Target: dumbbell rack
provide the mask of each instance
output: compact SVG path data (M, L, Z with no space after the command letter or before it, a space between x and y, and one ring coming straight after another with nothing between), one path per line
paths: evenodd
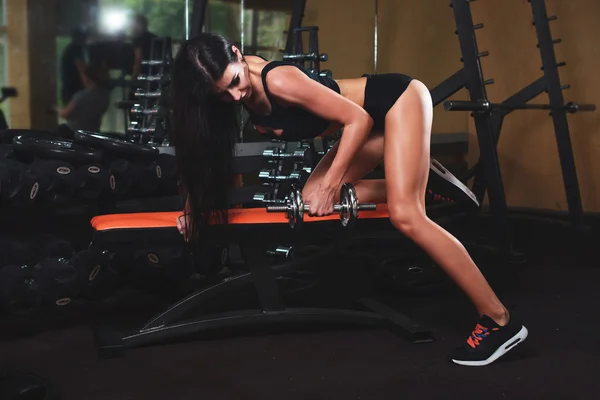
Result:
M135 103L130 109L125 111L126 115L126 129L127 135L134 142L159 146L170 146L168 110L169 105L167 93L165 89L169 82L172 62L172 54L171 37L153 38L150 57L142 61L142 65L147 66L148 75L140 75L134 84L136 89L134 93Z
M263 157L266 162L268 167L261 170L258 177L265 190L255 194L254 200L259 202L263 205L282 203L285 199L285 194L288 194L290 185L295 185L302 188L308 179L313 170L324 155L332 146L334 142L333 138L318 138L311 141L303 141L295 143L284 143L283 146L278 146L266 148L263 152Z

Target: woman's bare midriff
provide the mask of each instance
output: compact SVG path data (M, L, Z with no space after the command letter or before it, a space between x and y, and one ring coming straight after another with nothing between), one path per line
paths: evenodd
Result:
M365 89L367 78L362 76L361 78L351 79L336 80L340 88L340 92L341 96L345 97L359 106L364 108L364 103Z

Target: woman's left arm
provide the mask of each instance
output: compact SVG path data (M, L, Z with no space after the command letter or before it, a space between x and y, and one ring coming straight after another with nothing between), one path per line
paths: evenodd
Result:
M348 170L354 157L366 141L370 133L373 123L372 119L363 108L332 90L311 79L294 66L281 67L271 71L267 76L267 81L270 93L276 97L286 102L303 108L327 120L340 124L344 129L334 161L324 177L321 185L337 190L342 183L343 178Z

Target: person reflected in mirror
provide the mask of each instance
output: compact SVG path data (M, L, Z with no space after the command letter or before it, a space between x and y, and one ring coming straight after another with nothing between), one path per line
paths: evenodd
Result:
M110 101L110 89L108 75L108 71L102 66L98 64L91 64L85 70L83 76L84 88L75 94L67 105L62 109L58 110L59 116L67 121L59 127L59 131L62 137L72 138L74 133L78 130L87 130L96 132L100 132L103 117L108 109Z
M137 80L140 75L147 75L149 72L149 67L142 65L142 61L149 59L153 56L158 58L162 52L158 45L155 48L155 54L152 54L152 47L154 38L155 39L159 37L148 30L148 20L143 14L137 14L133 17L132 28L131 26L134 52L134 64L132 70L132 80Z
M76 27L71 34L71 41L62 52L60 64L61 84L61 97L62 105L65 106L69 103L74 94L84 89L84 73L86 66L85 47L86 49L88 38L88 30L82 27Z

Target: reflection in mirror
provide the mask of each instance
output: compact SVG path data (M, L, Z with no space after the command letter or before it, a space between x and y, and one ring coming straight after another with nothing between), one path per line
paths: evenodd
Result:
M166 111L160 107L164 85L168 85L168 65L161 62L176 53L182 41L198 30L218 32L232 39L243 48L246 54L255 54L271 60L281 60L286 46L287 34L296 0L207 0L202 24L191 20L201 0L124 0L0 0L0 85L17 87L17 97L0 98L0 109L5 113L7 125L14 128L31 128L51 131L65 138L72 137L75 130L81 129L111 133L147 140L146 132L164 132ZM156 64L144 62L149 60L160 61Z
M158 92L162 83L158 74L166 71L162 65L151 64L141 61L160 60L177 48L178 44L187 37L189 30L189 18L191 13L190 0L167 1L157 0L107 0L83 1L71 0L71 7L59 6L59 21L67 21L58 25L56 43L58 78L57 100L59 121L66 132L74 130L79 122L69 116L69 106L71 102L79 103L83 94L97 93L86 100L93 104L99 115L90 116L94 119L102 118L98 129L88 125L87 129L131 135L132 126L148 128L157 121L145 123L139 120L138 115L146 115L143 119L152 113L131 113L129 109L135 104L138 108L147 105L150 110L157 104L146 104L151 96L139 96L140 91ZM93 65L103 73L108 82L86 82L85 67ZM101 95L98 87L104 89ZM74 18L75 12L80 18Z

